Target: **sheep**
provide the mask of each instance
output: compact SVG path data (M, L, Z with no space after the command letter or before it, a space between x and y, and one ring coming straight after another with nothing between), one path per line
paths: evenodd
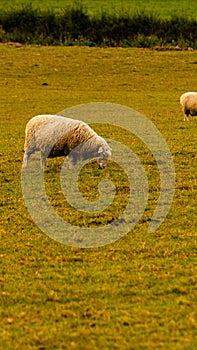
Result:
M23 162L23 168L27 168L29 156L37 151L41 151L41 168L43 169L46 165L46 158L53 158L61 156L68 156L70 162L69 167L71 168L80 160L84 160L93 158L97 158L98 165L100 169L104 168L107 164L107 160L111 155L111 149L105 140L96 133L89 125L82 121L68 118L57 115L38 115L29 120L26 126L25 133L24 155Z
M183 94L182 94L180 98L180 103L182 107L183 111L185 115L184 118L184 122L185 120L189 121L189 115L194 116L196 116L197 114L197 92L187 92Z

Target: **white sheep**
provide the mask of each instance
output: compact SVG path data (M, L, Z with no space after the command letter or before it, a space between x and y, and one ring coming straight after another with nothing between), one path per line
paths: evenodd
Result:
M183 94L182 94L180 98L180 103L182 107L183 111L185 115L184 118L184 122L185 120L189 121L189 115L194 116L196 116L197 114L197 92L187 92Z
M38 115L29 120L26 126L25 133L25 139L24 150L25 152L23 160L23 167L27 167L29 156L37 151L41 151L41 167L44 168L46 164L46 158L51 158L69 155L70 167L72 167L78 161L87 159L96 158L100 169L107 165L107 160L111 155L111 149L105 140L101 137L83 121L68 118L56 115Z

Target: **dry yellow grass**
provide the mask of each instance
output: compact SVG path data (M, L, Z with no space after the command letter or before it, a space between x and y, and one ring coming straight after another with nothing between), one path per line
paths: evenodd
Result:
M1 205L2 233L1 246L1 296L0 341L2 349L87 349L189 349L196 349L196 272L195 267L196 249L196 136L197 122L195 117L189 123L183 122L183 116L179 103L179 96L186 90L196 90L196 74L197 52L158 52L150 50L124 49L110 49L50 47L33 47L27 46L17 47L0 45L1 77L0 83L1 161L1 180L2 188ZM165 221L155 233L147 234L147 224L158 199L158 174L156 166L152 162L151 154L143 144L131 136L119 134L120 142L125 142L141 159L148 176L150 187L150 196L146 212L133 231L119 241L103 248L87 249L70 248L50 239L36 227L26 209L21 192L20 178L25 126L28 119L37 114L55 113L79 103L106 101L129 106L146 115L156 126L164 136L173 155L176 171L176 190L171 209ZM58 175L57 168L61 163L61 159L51 160L45 174L51 200L61 214L61 197L57 195L58 185ZM82 186L88 196L89 185L96 183L93 176L97 169L87 168L92 182L88 185L83 172L82 177ZM107 137L108 130L97 127L97 131ZM125 194L120 185L120 189L123 199ZM115 131L110 130L111 135L117 136ZM113 171L113 167L104 173Z

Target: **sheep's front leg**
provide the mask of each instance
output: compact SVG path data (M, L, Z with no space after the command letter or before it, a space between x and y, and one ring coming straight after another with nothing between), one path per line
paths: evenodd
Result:
M77 154L76 154L72 152L72 155L69 155L68 158L68 169L72 170L77 162L78 159Z
M67 166L69 170L72 170L73 169L75 164L72 157L68 157L68 161Z
M185 113L184 120L185 121L189 121L188 115L186 114Z
M40 158L41 169L44 169L46 166L46 160L47 156L46 158L45 154L41 153L41 160Z
M185 117L184 115L184 121L189 121L190 110L189 109L185 107L183 110L184 112Z

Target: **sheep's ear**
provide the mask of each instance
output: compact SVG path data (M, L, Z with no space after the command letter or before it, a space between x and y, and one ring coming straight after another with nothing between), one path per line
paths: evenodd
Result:
M98 152L99 154L103 152L103 147L101 145L98 150Z

